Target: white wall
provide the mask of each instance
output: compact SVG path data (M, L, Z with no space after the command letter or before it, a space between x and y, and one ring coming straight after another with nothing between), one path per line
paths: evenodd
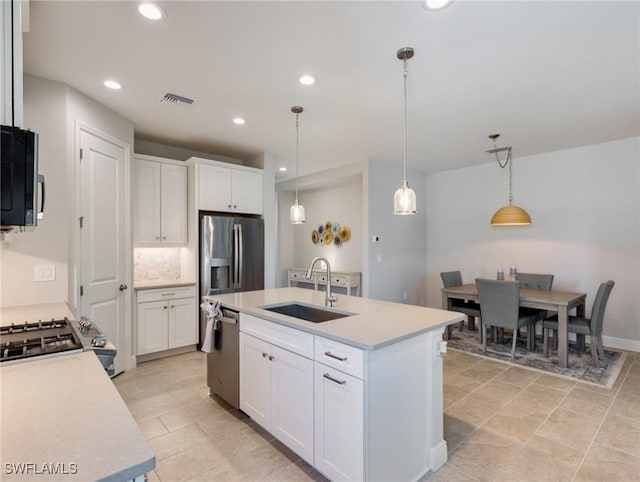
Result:
M1 272L0 303L5 306L65 301L69 301L73 310L76 281L72 267L77 261L77 251L75 247L76 219L75 167L77 160L75 133L76 122L80 122L133 146L133 124L104 106L63 84L25 74L24 85L25 125L39 134L39 172L46 176L46 196L45 217L33 232L9 234L6 241L0 243L0 250L2 261ZM34 267L39 264L54 264L56 268L56 281L33 282ZM130 269L126 283L132 284L132 259L128 259Z
M68 222L68 213L71 201L67 176L67 160L68 156L66 130L67 102L67 87L62 84L30 76L24 76L24 126L39 134L39 172L46 177L46 195L45 216L33 232L7 233L6 240L0 243L1 272L0 305L5 306L31 304L35 301L42 303L64 301L68 299L68 247L69 243ZM38 265L55 265L55 281L34 282L34 268Z
M426 305L427 229L427 206L429 202L426 193L426 175L410 170L407 175L409 183L416 193L417 201L417 215L399 216L393 214L393 197L402 180L402 170L400 165L392 165L373 161L369 164L368 187L368 235L366 241L368 245L368 297L417 305ZM379 242L373 242L373 236L379 236Z
M361 177L349 178L347 183L334 184L321 189L302 191L299 194L300 203L305 207L306 224L293 226L294 246L293 267L306 268L314 257L321 256L328 259L332 270L346 272L350 271L361 272L362 268L361 246L363 241L362 190ZM313 244L311 238L312 231L317 230L320 224L324 225L327 221L349 227L351 231L351 239L341 246Z
M606 344L640 350L640 137L623 140L522 158L515 157L513 168L514 203L526 209L532 218L532 225L527 227L491 227L489 222L493 212L508 202L508 169L501 170L495 161L479 166L436 173L427 177L427 252L428 306L440 307L441 271L461 269L464 282L472 282L475 277L494 277L498 268L506 269L514 263L521 272L554 273L554 288L587 293L587 316L600 282L613 279L616 283L607 307L604 330Z

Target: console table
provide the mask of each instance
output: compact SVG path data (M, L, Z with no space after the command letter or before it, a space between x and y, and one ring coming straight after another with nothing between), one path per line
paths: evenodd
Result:
M320 287L326 286L327 280L327 271L313 270L311 279L306 278L307 269L301 268L292 268L288 270L288 286L291 287L293 281L295 287L302 284L312 285L316 290ZM350 296L354 292L356 296L360 296L361 272L336 272L332 271L331 287L340 287L346 289L346 294Z

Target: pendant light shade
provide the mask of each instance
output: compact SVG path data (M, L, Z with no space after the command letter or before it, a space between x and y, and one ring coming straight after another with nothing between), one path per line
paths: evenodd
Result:
M295 114L296 124L296 172L295 195L295 201L290 210L290 220L291 224L303 224L306 220L304 207L299 203L298 192L299 161L299 122L298 120L299 114L303 112L303 107L299 106L292 106L291 111Z
M529 214L523 209L517 206L509 205L499 209L499 210L495 212L491 219L491 225L498 226L507 226L530 225L531 221Z
M408 104L407 81L408 72L407 67L407 60L413 57L415 51L410 46L397 50L397 58L403 61L404 106L404 135L403 158L403 180L400 186L396 191L394 197L394 215L409 215L416 214L416 194L410 187L407 180L406 170L407 160L408 114Z
M496 141L501 134L493 134L488 137L493 141L494 148L486 151L487 153L494 154L501 169L509 165L509 205L498 209L491 218L491 225L496 226L516 226L531 225L531 220L529 215L523 208L512 205L513 196L512 191L512 146L500 147L496 146ZM507 155L505 161L500 161L498 153L506 151Z
M408 215L416 213L416 195L412 188L409 187L408 183L405 179L401 185L401 187L396 190L394 197L394 214L399 215Z
M290 207L290 220L292 224L301 224L305 223L305 211L303 206L299 202L296 197L294 204Z

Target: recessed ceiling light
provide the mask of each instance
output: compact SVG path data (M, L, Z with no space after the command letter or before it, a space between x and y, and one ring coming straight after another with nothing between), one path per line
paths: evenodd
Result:
M105 82L104 80L104 85L108 88L115 90L119 90L122 88L121 84L116 81L112 80L106 80Z
M139 4L138 9L139 13L145 17L152 20L158 20L162 19L165 15L164 11L161 7L156 4L152 2L143 2Z
M287 172L287 167L283 167L285 166L279 168L280 173L281 172Z
M428 10L439 10L444 8L448 6L452 3L453 3L453 0L424 0L423 6Z
M237 125L242 125L246 124L246 120L242 118L238 117L237 117L233 119L233 123Z
M299 82L304 85L312 85L316 82L316 78L313 76L308 74L304 74L306 75L302 75L299 79Z

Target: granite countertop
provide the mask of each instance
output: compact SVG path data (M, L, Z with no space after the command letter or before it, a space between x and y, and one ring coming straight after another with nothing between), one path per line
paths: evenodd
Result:
M147 280L134 282L134 290L146 289L159 288L167 288L183 286L190 286L195 285L195 281L187 281L165 280L154 280L152 281Z
M360 348L370 350L376 349L428 331L442 329L449 324L461 321L465 318L459 313L437 309L344 295L338 295L338 301L333 305L336 310L354 313L354 315L319 323L313 323L262 309L258 306L296 301L324 307L325 292L298 288L279 288L266 290L235 293L204 297L204 299L218 300L226 307L264 319L322 336Z

